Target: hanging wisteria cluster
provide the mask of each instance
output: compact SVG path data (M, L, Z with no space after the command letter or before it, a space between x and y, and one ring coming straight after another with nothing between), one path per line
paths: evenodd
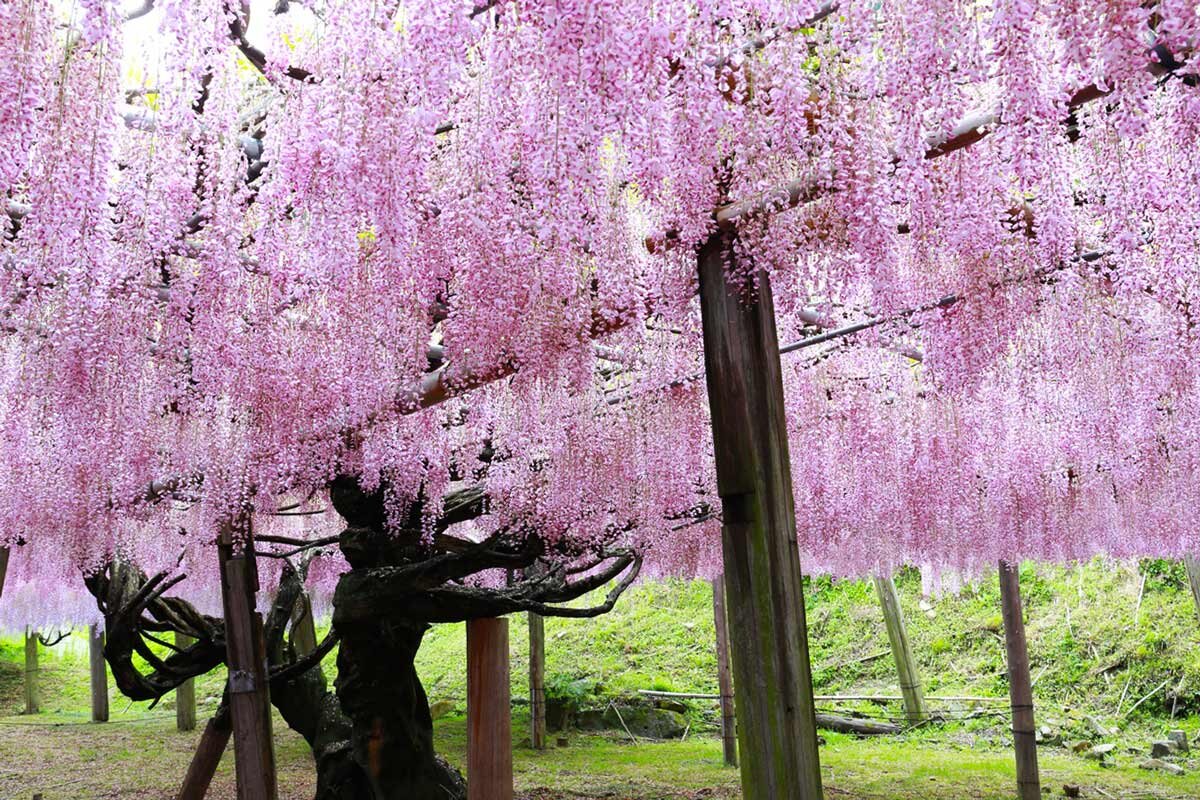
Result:
M1195 549L1199 494L1191 486L1200 419L1193 303L1200 299L1200 80L1189 62L1200 36L1200 13L1192 0L923 0L916 2L537 0L349 2L15 0L0 7L0 190L7 205L0 269L0 540L33 559L87 567L118 553L153 567L184 559L195 574L216 574L205 548L221 520L252 504L259 524L324 536L338 524L270 517L280 507L318 510L328 480L346 472L387 487L397 510L423 492L432 516L443 491L471 474L486 447L489 514L475 523L481 534L520 521L551 541L619 528L650 549L650 572L713 572L720 555L696 295L695 247L719 226L739 238L731 276L752 298L759 270L772 279L782 342L809 339L784 357L801 546L809 564L859 574L910 560L968 567L1004 555L1062 558ZM867 330L833 338L829 332L858 322ZM313 565L329 585L338 567Z

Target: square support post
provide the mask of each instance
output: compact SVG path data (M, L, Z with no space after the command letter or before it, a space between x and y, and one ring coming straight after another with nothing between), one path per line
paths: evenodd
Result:
M36 629L27 626L25 631L24 650L24 686L25 714L31 715L40 713L40 704L38 636Z
M822 793L813 697L778 345L770 283L767 274L759 272L751 295L728 283L725 269L733 260L735 232L718 230L700 248L698 260L707 388L712 420L718 491L722 502L724 568L730 630L743 796L748 800L821 800Z
M227 647L228 687L233 731L238 800L276 800L277 792L263 619L256 609L257 575L255 553L249 516L244 516L236 521L223 524L217 538Z
M505 618L482 618L467 621L467 722L468 726L467 771L468 800L513 800L513 787L508 622Z
M546 714L544 682L545 678L545 639L544 618L539 614L528 612L529 640L529 678L531 747L536 750L546 749Z
M1041 795L1036 744L1035 722L1028 654L1019 584L1019 569L1016 563L1000 560L999 569L1003 623L1005 630L1012 716L1012 730L1014 737L1018 792L1019 800L1039 800Z
M738 767L736 735L736 717L734 707L734 690L730 662L728 626L723 575L718 575L712 579L713 604L721 720L721 730L724 764L730 767Z
M196 713L195 678L189 678L177 687L175 691L177 731L187 732L195 729L197 722ZM195 642L194 638L177 631L174 634L175 645L182 650Z
M93 623L89 627L89 653L91 704L91 718L93 722L107 722L109 718L109 702L107 680L107 666L104 656L105 634L98 624Z

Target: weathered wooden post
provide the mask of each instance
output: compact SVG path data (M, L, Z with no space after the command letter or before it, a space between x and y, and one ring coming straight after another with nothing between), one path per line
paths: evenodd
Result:
M315 621L312 609L311 600L307 592L302 591L293 610L290 641L295 648L298 655L305 655L315 650L318 644L315 627Z
M874 581L883 614L885 625L896 667L907 720L911 724L919 723L927 718L922 684L907 634L905 623L894 581L891 577L875 576Z
M467 721L468 727L467 766L468 800L513 800L508 622L505 618L482 618L467 621Z
M1184 558L1185 566L1192 594L1198 615L1200 615L1200 561L1195 556L1189 555Z
M217 712L208 722L203 732L199 743L190 763L176 800L204 800L218 765L232 735L232 722L227 704L222 703Z
M107 722L109 718L109 703L107 679L107 666L104 656L105 634L98 624L93 623L89 627L89 653L91 704L91 718L93 722Z
M544 619L540 614L529 612L528 616L529 636L529 678L531 747L536 750L546 749L546 714L544 682L545 678L545 642Z
M1038 800L1040 796L1040 783L1037 758L1035 724L1030 671L1019 584L1018 564L1002 560L999 564L999 576L1003 619L1006 636L1007 654L1018 789L1018 795L1021 800Z
M194 678L190 678L177 687L175 691L175 702L177 729L182 732L193 731L196 726L196 703ZM174 644L181 650L195 642L194 638L176 631L174 635Z
M728 628L723 575L718 575L712 579L713 605L721 720L721 734L725 766L738 767L736 735L736 718L734 710L733 684L730 663Z
M24 652L25 659L24 668L24 686L25 714L30 715L39 713L40 707L39 673L38 654L38 635L36 630L31 627L27 626L25 631Z
M233 731L238 800L275 800L277 792L263 621L256 609L255 595L258 587L255 553L249 516L245 515L236 521L223 524L218 535L218 549L226 636L229 703Z
M736 693L735 698L743 796L748 800L820 800L822 794L813 699L778 347L771 288L766 272L758 272L756 297L749 297L727 282L725 268L732 258L735 233L719 229L701 247L698 259L707 387L712 420L718 489L722 505L724 567Z

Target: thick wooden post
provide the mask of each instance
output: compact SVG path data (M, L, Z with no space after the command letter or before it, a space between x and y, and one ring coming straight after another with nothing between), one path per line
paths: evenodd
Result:
M1015 745L1018 795L1021 800L1039 800L1040 788L1035 733L1035 724L1029 663L1019 585L1018 564L1001 560L999 571L1003 620L1005 629L1012 715L1012 727Z
M883 614L885 625L896 667L907 720L911 725L923 721L927 716L921 680L911 648L895 584L891 577L875 576L874 581Z
M733 232L717 231L702 247L698 258L707 386L712 421L718 489L722 504L724 568L730 627L743 796L748 800L820 800L822 794L813 698L778 347L770 282L765 273L759 273L755 295L749 298L726 282L726 268L733 251Z
M736 735L736 718L734 708L733 683L730 662L728 627L723 576L719 575L712 579L713 605L721 720L721 734L725 766L738 767Z
M467 763L468 800L513 800L508 625L507 618L484 618L467 621L467 722L468 726Z
M1198 614L1200 614L1200 561L1195 556L1189 555L1184 557L1184 561L1189 583L1196 608Z
M105 634L98 624L91 624L89 628L89 655L91 699L91 717L93 722L107 722L109 718L109 703L107 679L107 666L104 656Z
M194 678L190 678L178 686L175 692L175 701L177 729L184 732L194 730L196 726L196 710L195 683ZM174 644L181 649L186 648L195 641L192 637L177 631L174 634Z
M38 635L36 630L27 626L25 633L24 651L25 659L24 682L25 713L30 715L39 713L40 707L39 672L38 655Z
M544 617L531 611L528 615L529 637L529 677L531 746L536 750L546 749L546 713L544 684L545 676L545 644Z
M229 703L233 731L238 800L275 800L277 796L275 761L271 725L271 713L262 617L256 610L255 596L258 586L254 546L248 517L223 525L218 537L218 548L226 633Z
M199 743L191 761L176 800L204 800L209 786L232 734L231 718L227 706L222 705L215 716L209 720L203 732Z

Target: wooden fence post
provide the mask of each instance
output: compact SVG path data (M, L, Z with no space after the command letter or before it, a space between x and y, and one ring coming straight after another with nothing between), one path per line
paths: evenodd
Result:
M713 605L721 720L721 734L725 766L738 767L736 735L736 717L734 709L733 683L730 665L729 643L724 582L722 574L712 578Z
M276 800L277 788L263 621L256 609L255 595L258 587L255 553L250 518L244 515L237 521L223 524L217 537L226 635L229 703L233 731L238 800Z
M109 704L107 674L107 665L104 657L105 633L98 624L93 623L89 627L89 656L91 699L91 717L93 722L107 722L109 718Z
M998 564L1003 618L1006 636L1007 655L1018 788L1018 795L1021 800L1039 800L1040 789L1035 732L1035 724L1030 670L1019 585L1019 569L1017 563L1002 561Z
M743 796L748 800L820 800L822 795L817 736L795 520L780 362L771 288L766 272L758 272L755 302L726 280L726 267L734 256L734 232L718 230L705 242L698 255L707 388L712 422L718 491L721 499L724 566L736 693L735 698Z
M1184 559L1185 566L1192 594L1198 615L1200 615L1200 561L1194 555L1187 555Z
M38 634L34 628L27 626L25 632L24 653L25 657L24 684L25 714L32 715L40 712L39 670L38 653Z
M529 636L529 677L531 746L536 750L546 749L546 713L544 684L545 676L545 642L544 619L540 614L529 612L528 616Z
M513 770L512 766L508 623L505 618L482 618L467 621L467 722L468 726L467 767L468 800L513 800Z
M926 720L927 714L920 676L913 655L895 585L891 577L875 576L874 581L881 607L889 640L897 671L907 719L911 725Z
M175 701L177 729L182 732L193 731L196 726L196 709L195 682L194 678L190 678L175 689ZM194 638L177 631L173 634L176 647L183 649L195 642Z

